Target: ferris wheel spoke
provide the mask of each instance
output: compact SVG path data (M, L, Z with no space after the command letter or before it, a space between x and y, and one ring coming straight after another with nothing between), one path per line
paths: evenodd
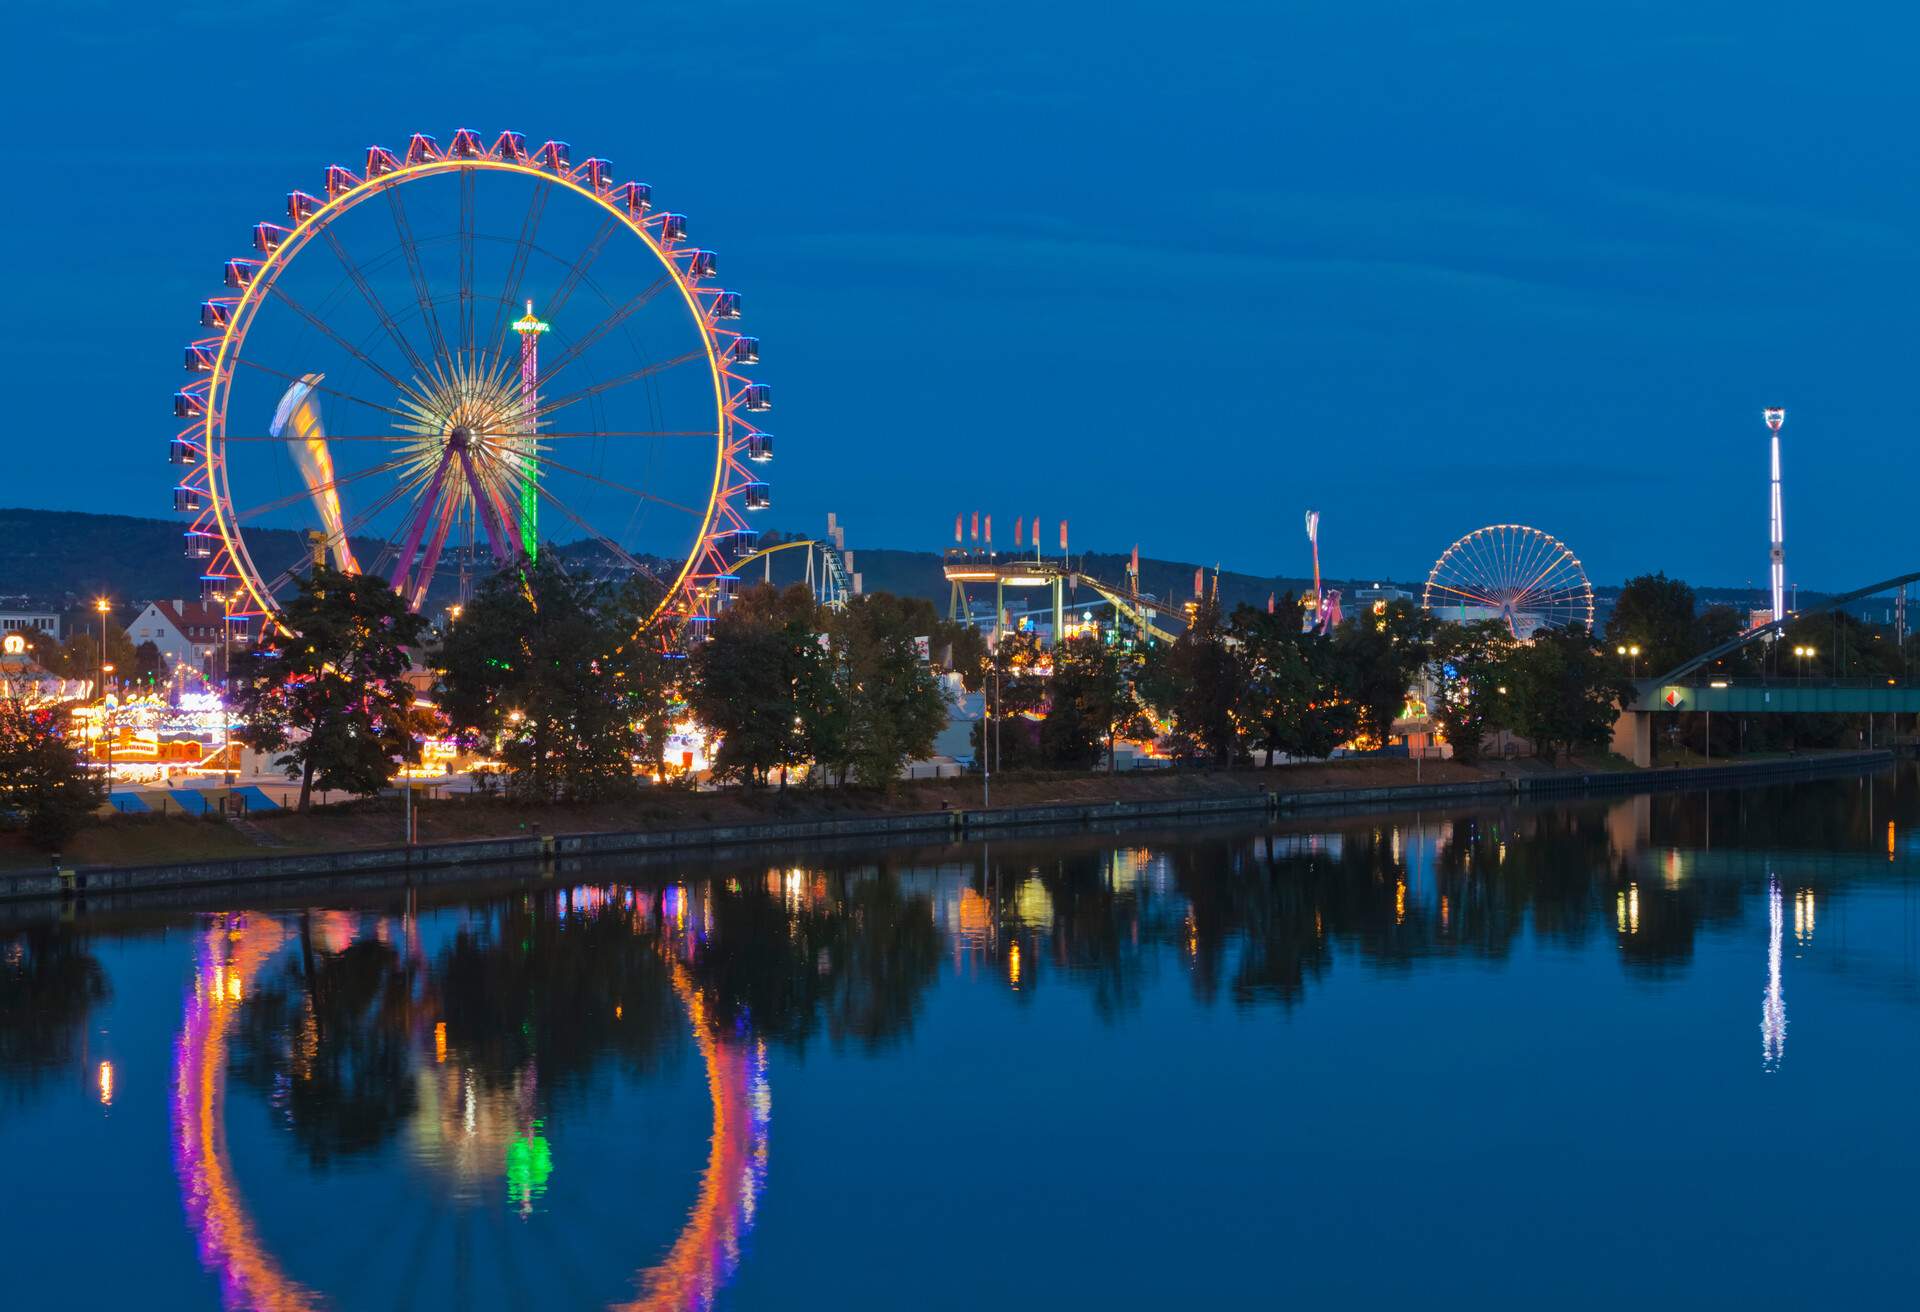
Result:
M331 228L322 229L322 234L345 271L397 347L417 373L427 373L427 364L401 330L397 322L386 308L371 285Z
M544 482L536 482L535 486L539 494L564 516L600 545L604 547L632 569L658 581L654 572L611 538L601 533L565 503Z
M319 544L321 550L330 551L340 542L349 540L354 534L361 532L368 522L396 502L407 492L416 488L416 483L403 480L396 484L350 520L344 521L339 530L331 533ZM266 584L265 591L271 596L298 578L299 568L307 562L304 555L301 562L282 571ZM377 574L379 565L365 572Z
M487 359L501 359L507 330L513 318L508 308L518 303L521 285L534 245L534 241L552 185L543 180L534 187L509 267L506 284L508 293L496 303L493 323L488 333L489 347Z
M317 315L300 303L280 286L277 281L269 287L272 294L366 367L376 373L397 389L404 389L406 385L401 379L376 362Z
M706 357L704 347L665 361L644 366L591 385L554 401L542 404L532 412L532 417L538 419L578 402L608 391Z
M543 389L564 368L651 301L671 284L670 279L663 276L609 315L587 333L582 335L556 356L551 365L542 372L535 382L536 389Z
M378 475L399 469L411 463L410 458L401 458L380 464L305 488L297 492L236 513L234 517L236 523L245 523L264 515L322 494L334 491Z
M336 397L404 420L413 421L414 417L401 410L354 395L322 383L309 383L312 390ZM305 381L302 377L272 368L241 357L236 357L236 364L292 382Z
M600 484L634 497L665 506L689 515L704 518L705 511L673 501L617 481L560 463L535 451L530 457L544 469L549 469Z
M470 168L460 170L459 269L460 347L464 358L471 360L474 348L474 315L473 278L474 256L474 171Z
M1522 554L1522 565L1518 576L1522 581L1519 586L1522 596L1532 592L1552 571L1559 563L1559 555L1551 543L1536 540L1529 544L1530 549Z
M397 187L389 187L385 193L419 307L435 356L442 361L450 359L445 339L440 327L430 285Z
M1502 608L1502 603L1495 598L1482 592L1461 588L1437 581L1429 582L1429 587L1451 593L1464 599L1478 603L1497 610Z
M1549 548L1551 555L1528 579L1521 592L1521 596L1527 596L1533 593L1551 578L1554 573L1571 554L1563 548L1556 550Z
M619 226L619 220L608 218L570 266L567 273L544 309L541 317L549 322L555 321L567 302L577 289L609 239Z
M1497 550L1486 539L1475 537L1468 542L1464 553L1472 571L1476 573L1491 595L1499 595L1504 589L1504 570L1500 562Z
M407 433L339 435L327 433L324 440L330 444L345 442L402 443L420 441L418 434ZM242 435L222 434L219 439L222 444L243 443L266 443L283 445L306 440L285 435Z
M719 436L715 430L609 430L594 432L553 432L542 430L537 435L540 441L555 440L611 438L624 439L701 438L710 440Z

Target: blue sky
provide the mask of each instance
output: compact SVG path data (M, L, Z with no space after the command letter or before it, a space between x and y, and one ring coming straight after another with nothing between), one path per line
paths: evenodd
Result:
M1788 575L1809 588L1854 584L1920 565L1906 510L1920 179L1911 162L1913 16L1901 8L1664 4L1016 4L329 4L109 4L62 0L14 14L3 68L15 158L0 225L13 261L3 359L16 436L0 503L165 514L169 401L198 302L291 187L318 191L324 166L418 131L515 128L605 156L691 220L745 300L777 402L774 524L812 530L837 510L856 544L939 547L959 509L1072 520L1076 544L1295 573L1307 566L1300 511L1318 507L1331 574L1419 577L1450 539L1484 522L1530 522L1569 541L1599 584L1655 567L1715 585L1762 579L1766 562L1763 404L1787 405Z

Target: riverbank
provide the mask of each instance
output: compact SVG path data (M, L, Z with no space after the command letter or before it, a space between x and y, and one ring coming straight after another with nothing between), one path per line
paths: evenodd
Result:
M1893 760L1889 751L1814 754L1682 769L1548 769L1536 762L1456 763L1372 759L1219 774L1017 775L995 781L991 807L983 807L978 779L922 781L886 793L811 789L687 793L665 790L623 803L594 807L524 807L492 799L437 800L423 810L419 843L409 846L391 841L401 822L392 798L309 814L253 817L240 826L209 819L127 816L89 830L57 864L41 854L29 865L16 848L0 874L0 897L23 898L300 879L368 872L860 837L986 835L1027 826L1163 819L1195 820L1404 806L1456 800L1734 784L1785 775L1871 768Z

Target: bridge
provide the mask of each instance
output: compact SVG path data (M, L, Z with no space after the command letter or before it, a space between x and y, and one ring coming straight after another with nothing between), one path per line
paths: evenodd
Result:
M1882 676L1871 678L1805 678L1786 676L1737 677L1712 673L1711 664L1751 643L1780 636L1791 621L1837 609L1850 602L1920 580L1920 573L1911 573L1832 597L1793 615L1759 625L1655 678L1633 680L1634 698L1623 707L1614 729L1613 750L1642 768L1652 765L1653 716L1661 711L1746 714L1864 714L1870 717L1882 713L1920 713L1920 680Z

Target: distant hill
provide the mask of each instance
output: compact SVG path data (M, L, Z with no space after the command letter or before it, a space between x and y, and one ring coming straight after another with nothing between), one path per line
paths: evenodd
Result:
M103 593L124 604L157 598L198 597L200 567L182 554L182 521L21 508L0 510L0 529L8 548L0 560L0 597L66 606ZM865 589L927 598L944 612L949 598L939 552L863 546L856 540L849 544ZM1141 557L1141 586L1175 611L1192 596L1194 569L1204 567L1210 589L1214 563ZM1224 569L1219 580L1220 601L1229 610L1238 605L1265 606L1268 594L1307 591L1311 580L1292 575L1262 575ZM259 560L292 560L301 552L301 536L290 530L264 529L250 535ZM1075 566L1113 585L1124 582L1127 555L1094 551L1075 556ZM1351 591L1377 582L1419 595L1422 580L1327 580L1324 585ZM802 565L797 552L775 557L774 579L783 582L799 575ZM1596 584L1597 620L1604 621L1619 587ZM1735 597L1746 590L1701 587L1701 600ZM563 548L565 555L587 558L600 554L584 543ZM1816 602L1821 595L1802 589L1802 604ZM767 533L766 540L800 535Z
M183 552L184 522L61 511L0 508L0 528L8 548L0 560L0 596L31 598L38 602L58 605L102 594L124 601L199 597L200 562L187 559ZM299 535L287 530L266 530L262 536L278 550L295 551Z

